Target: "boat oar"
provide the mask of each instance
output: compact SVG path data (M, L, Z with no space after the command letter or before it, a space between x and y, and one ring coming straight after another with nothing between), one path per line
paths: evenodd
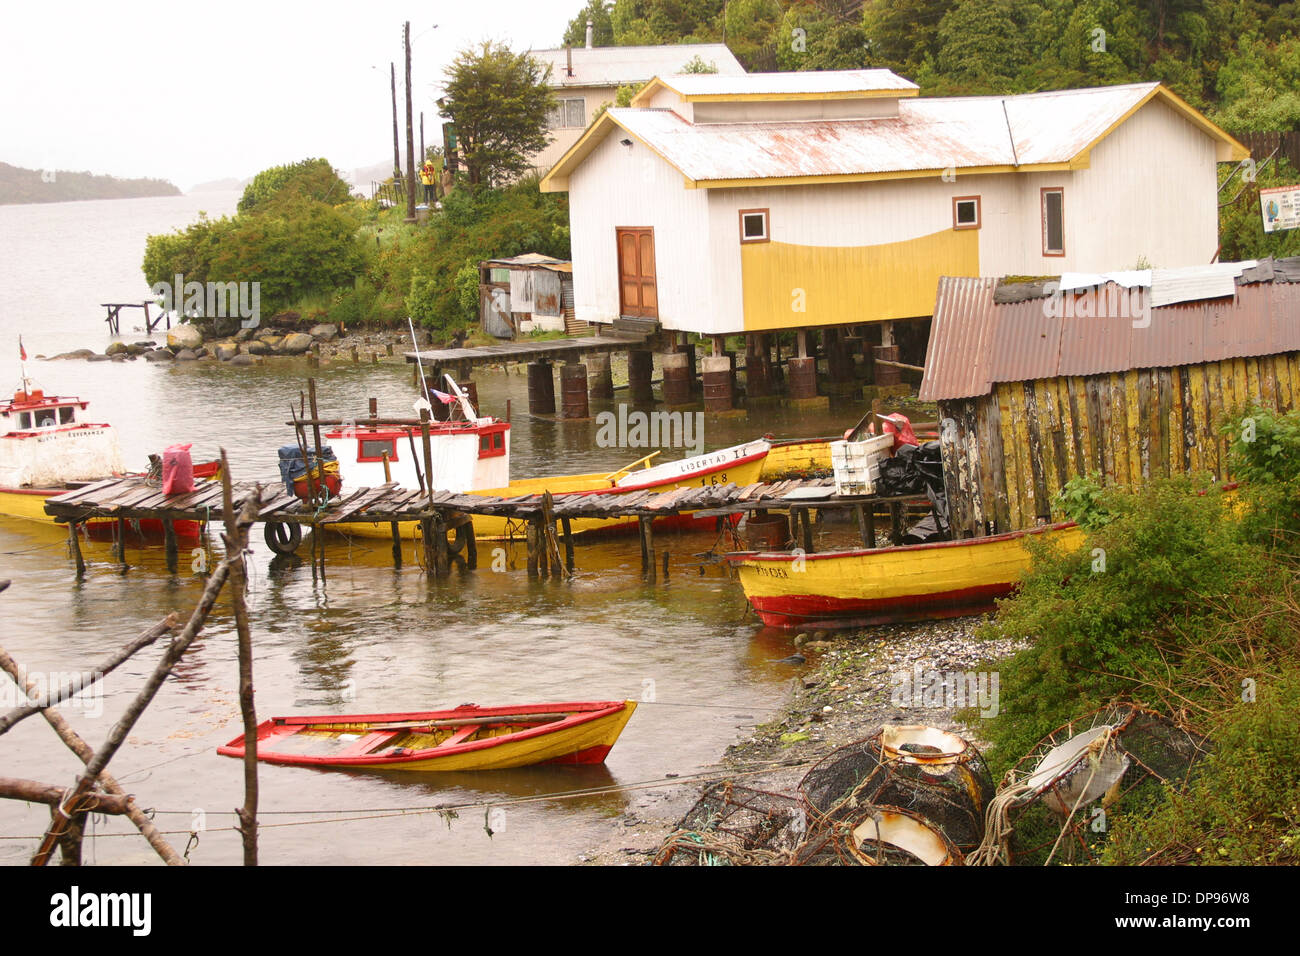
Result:
M643 463L647 463L660 454L658 450L633 462L627 466L605 476L602 480L613 480L632 471L636 466Z
M432 721L413 721L370 725L369 729L373 731L396 730L435 729L445 727L473 725L484 725L498 723L546 723L564 719L573 715L566 713L552 713L548 714L509 715L486 717L441 719Z

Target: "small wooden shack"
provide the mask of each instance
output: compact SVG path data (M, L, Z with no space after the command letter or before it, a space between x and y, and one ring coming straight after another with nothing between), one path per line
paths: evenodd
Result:
M529 253L511 258L480 261L480 319L484 330L497 338L510 338L536 330L573 332L578 329L573 317L572 266L570 262L534 253Z
M1029 527L1052 516L1052 500L1073 476L1099 472L1107 483L1135 485L1153 477L1209 472L1222 481L1229 478L1221 423L1231 414L1254 404L1286 412L1300 401L1300 258L1182 269L1025 282L984 278L943 278L940 283L920 399L939 403L945 478L955 537L968 537Z

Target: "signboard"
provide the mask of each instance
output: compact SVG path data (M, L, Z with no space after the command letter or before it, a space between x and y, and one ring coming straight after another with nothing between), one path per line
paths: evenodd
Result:
M1300 184L1290 186L1260 189L1261 214L1265 233L1300 228Z
M454 173L458 169L457 154L457 138L454 123L445 121L442 125L444 141L444 161L445 167Z

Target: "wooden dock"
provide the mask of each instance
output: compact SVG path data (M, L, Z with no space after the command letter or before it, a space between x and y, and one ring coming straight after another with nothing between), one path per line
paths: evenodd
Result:
M425 567L446 574L453 556L449 538L468 525L466 565L473 569L478 561L471 524L475 515L501 516L525 522L530 572L544 575L574 568L574 544L570 524L574 518L637 518L639 523L644 569L653 574L657 563L652 531L653 520L689 512L718 519L720 529L730 517L747 512L789 511L792 537L810 554L813 550L811 510L851 509L856 515L863 546L876 547L875 512L881 506L890 512L890 540L899 543L905 504L925 499L921 496L839 498L830 479L791 479L774 482L611 493L540 494L502 497L403 488L394 483L358 489L315 507L286 492L281 483L234 482L232 489L236 510L250 499L258 498L258 520L267 524L267 543L281 554L296 548L304 524L316 532L342 522L388 523L392 528L394 564L401 566L400 522L420 522ZM59 522L70 524L75 548L75 525L91 519L117 519L120 543L127 520L158 519L166 531L169 568L176 569L174 521L207 521L221 509L222 490L219 482L206 483L191 493L169 496L140 476L100 480L46 501L45 511ZM559 557L562 539L565 558ZM313 535L313 562L317 550Z
M601 335L570 338L514 341L493 345L451 349L424 350L403 353L408 364L418 362L432 369L449 369L455 371L458 377L466 377L473 367L486 364L525 363L573 359L589 354L606 353L644 346L647 335L627 332L607 332Z

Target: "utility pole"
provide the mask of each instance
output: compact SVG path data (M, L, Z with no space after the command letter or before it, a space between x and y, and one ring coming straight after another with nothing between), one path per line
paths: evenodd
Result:
M419 123L420 133L420 151L419 156L422 167L426 159L427 155L425 147L424 122L424 115L422 110L419 115L420 119Z
M395 76L395 64L390 60L390 71L392 90L392 110L393 132L394 165L393 169L395 183L400 183L401 177L400 145L399 140L397 102Z
M413 115L411 76L410 21L405 21L404 28L406 103L407 163L407 222L415 222L415 185Z

